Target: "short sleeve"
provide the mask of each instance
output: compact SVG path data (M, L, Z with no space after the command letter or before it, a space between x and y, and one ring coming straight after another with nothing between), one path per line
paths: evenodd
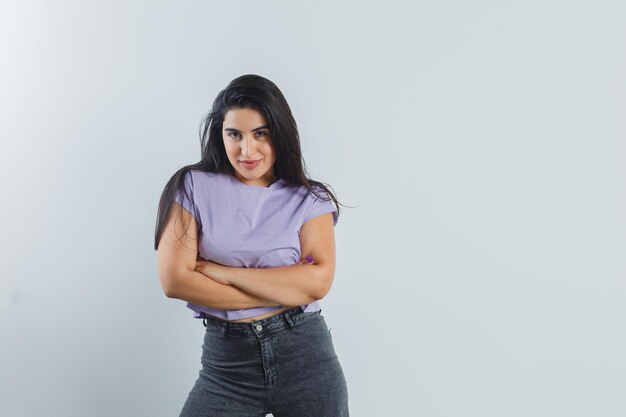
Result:
M329 196L323 189L314 187L317 193L326 198L330 199L326 201L316 196L311 192L308 193L308 197L311 201L308 206L303 222L303 224L309 220L318 216L324 214L331 212L333 213L333 222L335 227L338 220L338 215L337 210Z
M184 182L184 190L186 191L187 195L179 189L175 195L174 200L192 215L195 219L200 229L201 226L201 220L195 199L194 198L194 188L193 177L191 171L187 171L185 175Z

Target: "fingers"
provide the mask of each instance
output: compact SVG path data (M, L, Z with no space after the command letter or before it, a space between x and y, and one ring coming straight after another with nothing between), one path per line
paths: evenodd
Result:
M311 256L309 255L301 260L301 264L313 264L314 260L313 256Z

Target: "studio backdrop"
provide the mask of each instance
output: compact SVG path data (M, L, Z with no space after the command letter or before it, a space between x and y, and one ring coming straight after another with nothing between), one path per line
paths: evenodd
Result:
M0 411L2 417L157 417L177 416L199 370L204 327L181 300L166 298L160 285L153 242L159 198L168 179L181 167L200 161L199 126L217 93L238 75L259 74L273 81L283 91L296 119L309 176L329 184L344 205L335 231L337 263L332 289L321 302L349 388L350 413L355 416L503 417L626 416L626 300L626 176L626 81L626 7L622 1L400 1L368 2L208 1L29 1L3 1L0 11Z

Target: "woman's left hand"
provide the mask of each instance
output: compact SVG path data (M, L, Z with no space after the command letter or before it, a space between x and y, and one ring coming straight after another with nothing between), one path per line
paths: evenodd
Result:
M224 266L220 264L211 261L205 260L198 255L195 270L210 278L219 283L226 285L230 285L230 282L226 279Z

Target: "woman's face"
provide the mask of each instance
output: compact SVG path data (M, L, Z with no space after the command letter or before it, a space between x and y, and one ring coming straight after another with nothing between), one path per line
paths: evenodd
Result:
M235 171L235 175L239 180L248 185L269 186L275 181L273 167L276 158L272 141L267 123L262 113L254 109L246 108L235 108L228 111L225 115L222 130L223 141L227 156ZM253 164L245 164L244 161L253 161Z

